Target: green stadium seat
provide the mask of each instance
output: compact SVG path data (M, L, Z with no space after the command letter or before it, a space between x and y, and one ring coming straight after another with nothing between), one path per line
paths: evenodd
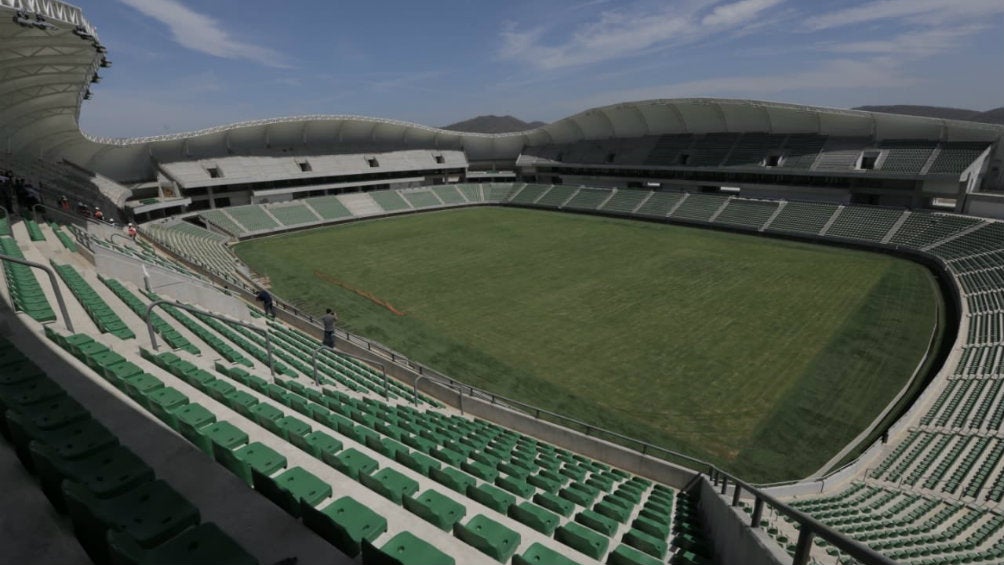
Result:
M216 422L216 416L205 407L197 403L190 403L174 409L171 413L174 418L174 429L191 442L202 448L204 452L211 455L211 443L204 441L200 430Z
M603 555L607 550L609 543L608 538L580 524L573 522L569 522L564 525L560 526L556 529L554 537L558 541L581 552L594 559L601 559Z
M456 501L432 489L413 497L403 497L403 506L408 510L445 531L450 531L453 527L466 513L466 508Z
M124 385L124 389L127 394L134 399L141 401L147 394L164 386L163 382L158 378L148 373L142 372L126 378L121 381Z
M593 508L595 512L603 516L621 523L625 523L631 516L631 509L617 504L604 500L596 504Z
M619 526L617 521L591 510L584 510L575 516L575 521L607 536L613 535L617 530Z
M640 516L631 523L631 527L636 530L646 533L654 537L664 539L670 534L670 525L668 522L662 523Z
M622 537L622 542L627 545L660 559L664 559L667 549L665 541L649 534L638 530L630 530Z
M318 509L311 505L301 501L301 512L304 524L320 536L351 557L355 557L360 554L362 540L373 541L387 530L386 519L351 497L346 496L336 500L322 510Z
M57 510L65 511L65 503L61 486L62 480L70 480L78 483L97 498L108 498L120 494L141 483L154 480L153 470L130 450L122 445L114 445L78 459L67 459L59 456L50 446L36 442L31 442L30 447L31 456L43 491Z
M131 490L112 498L99 499L78 483L64 480L62 487L75 534L86 551L98 564L107 562L109 555L106 532L110 530L119 532L130 539L143 549L152 549L199 522L199 511L161 479L142 484Z
M467 487L467 496L500 513L506 514L510 506L515 503L515 497L511 494L489 484L483 484L476 486L472 484Z
M292 441L295 445L306 451L318 459L324 460L325 456L331 457L343 448L342 442L322 431L314 431L304 436L293 436Z
M256 422L262 426L268 428L267 422L273 423L283 417L284 417L284 413L280 410L269 404L263 402L254 406L250 409Z
M359 476L360 483L397 504L402 504L402 498L409 497L418 490L418 483L412 479L391 468L384 468L372 474L363 474Z
M287 459L281 454L259 442L254 442L238 448L233 449L214 443L213 450L214 457L217 461L244 481L249 486L253 485L252 474L252 469L266 475L270 475L287 466Z
M409 468L425 476L430 476L431 469L440 469L442 465L440 462L421 452L409 452L400 451L395 454L395 460Z
M232 409L244 416L253 419L255 415L251 412L251 408L259 403L258 398L246 391L236 390L225 397L226 404Z
M252 479L254 488L292 515L299 518L301 511L301 505L315 506L321 501L332 495L332 487L316 476L301 467L294 467L273 478L252 468Z
M292 416L286 416L279 419L274 422L275 426L274 430L278 435L287 441L292 442L292 437L301 437L305 436L313 430L310 425Z
M11 410L19 413L22 419L38 429L45 430L57 428L70 423L88 419L92 416L88 411L70 396L64 395L49 398L29 405L12 407ZM2 413L0 413L0 430L6 438L11 439L11 434Z
M630 546L621 544L615 550L611 552L607 560L607 565L661 565L663 561L640 551Z
M228 450L232 450L248 442L248 435L243 431L226 421L221 421L209 425L199 430L201 445L199 445L202 450L209 455L213 457L214 449L220 448Z
M473 517L466 525L458 523L454 525L454 533L458 538L501 563L506 563L519 546L522 537L516 532L480 514Z
M145 403L148 409L162 420L171 417L171 412L179 407L189 403L189 398L173 387L162 387L146 394L145 399Z
M451 467L435 468L429 468L429 478L457 492L463 493L467 493L471 487L477 483L475 478L461 471Z
M574 503L557 495L547 492L535 494L532 501L544 508L555 512L565 517L569 517L575 508Z
M222 403L226 403L226 397L230 394L236 391L236 387L232 384L223 380L217 379L207 385L206 392L213 398Z
M585 507L590 507L596 498L596 494L581 488L584 485L577 483L572 484L560 490L558 494L561 497L577 505Z
M494 467L496 466L473 460L468 460L463 462L460 466L461 469L475 477L488 482L494 482L499 475L499 471Z
M65 391L54 382L47 378L36 378L5 385L0 385L0 409L4 410L32 404L59 397L65 396Z
M367 475L371 473L379 467L377 461L354 448L349 448L337 454L332 455L324 459L325 462L355 480L359 480L360 475Z
M528 498L534 494L535 490L533 486L528 484L526 481L514 476L498 476L495 481L495 485L522 498Z
M571 560L566 556L538 543L534 543L521 555L514 555L512 561L513 565L579 565L578 562Z
M362 550L362 562L366 565L455 565L455 560L429 543L406 531L402 531L385 543L382 547L378 548L365 539L361 542Z
M518 504L514 504L509 507L508 515L519 522L543 534L550 536L558 525L560 520L558 515L530 502L523 502Z
M8 409L6 416L15 451L26 469L34 470L28 444L32 441L49 446L57 457L70 460L81 458L118 444L118 439L102 425L93 419L78 420L52 429L40 429L19 413Z
M250 554L215 524L207 522L186 530L170 540L149 550L143 550L128 536L119 532L110 532L107 537L113 555L131 554L136 556L133 562L145 565L175 565L179 564L192 565L259 565L258 560ZM121 557L112 561L118 563L125 562Z

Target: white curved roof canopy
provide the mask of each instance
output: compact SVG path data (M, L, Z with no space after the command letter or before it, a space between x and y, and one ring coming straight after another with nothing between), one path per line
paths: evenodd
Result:
M994 141L1001 137L1004 127L967 122L747 100L696 98L628 102L591 109L530 131L507 134L477 134L453 132L402 121L346 115L324 115L269 119L226 125L189 133L129 139L94 138L81 132L78 125L79 107L103 56L92 27L83 18L79 9L54 0L0 0L0 150L54 160L66 159L122 182L153 178L153 161L171 161L237 154L372 152L422 148L464 149L470 161L514 161L524 146L613 138L680 133L738 132L807 133L842 136L953 141ZM14 22L18 10L42 14L45 25L26 25Z

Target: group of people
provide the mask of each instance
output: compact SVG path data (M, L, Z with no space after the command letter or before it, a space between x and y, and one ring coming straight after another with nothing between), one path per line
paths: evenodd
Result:
M327 308L325 314L320 318L323 326L323 345L334 348L335 344L335 325L338 320L338 316L331 308ZM273 296L266 289L260 289L256 295L256 300L262 303L263 311L265 315L274 319L276 315L275 310L275 302Z
M42 203L42 196L38 189L29 181L21 177L15 175L13 171L9 170L0 171L0 200L5 208L9 211L14 212L21 208L30 209L37 204Z

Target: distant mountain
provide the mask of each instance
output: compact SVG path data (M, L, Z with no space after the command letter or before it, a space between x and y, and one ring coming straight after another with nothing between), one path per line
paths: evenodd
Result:
M1004 106L984 112L974 110L944 107L911 105L891 105L887 106L861 106L853 109L858 110L918 116L996 124L1004 124Z
M1004 107L1000 107L984 112L980 113L971 120L974 121L985 123L999 124L1004 125Z
M546 125L546 123L537 121L533 122L525 122L517 118L508 115L504 116L484 115L445 126L441 129L463 132L474 133L502 133L519 132L533 129Z

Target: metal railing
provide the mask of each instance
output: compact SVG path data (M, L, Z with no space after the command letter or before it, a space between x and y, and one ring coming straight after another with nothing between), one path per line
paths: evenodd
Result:
M373 364L380 368L382 375L382 379L384 392L383 397L389 399L389 383L385 365L374 361L365 359L342 351L338 351L323 344L312 352L312 360L313 378L316 384L321 385L318 373L319 363L319 354L323 352L328 351L333 354L340 355L355 359L368 364Z
M54 272L49 266L33 262L3 254L0 254L0 260L4 261L8 261L45 271L48 276L67 330L73 334L74 329L56 278Z
M273 351L270 333L267 329L263 329L257 326L236 320L179 302L167 300L157 300L150 304L143 318L147 325L148 330L152 347L154 351L158 351L158 345L154 329L151 318L151 313L155 307L165 304L197 314L203 315L229 323L237 325L263 334L266 342L266 346L268 365L271 375L275 380L276 376L274 365Z
M730 506L737 507L744 492L753 497L754 503L749 527L755 529L761 527L764 505L769 504L774 510L796 522L799 533L792 565L808 565L813 539L816 537L821 538L863 565L897 565L897 562L866 546L832 529L804 513L788 506L731 475L712 466L709 478L714 486L718 488L722 497L727 497L730 485L733 490Z

